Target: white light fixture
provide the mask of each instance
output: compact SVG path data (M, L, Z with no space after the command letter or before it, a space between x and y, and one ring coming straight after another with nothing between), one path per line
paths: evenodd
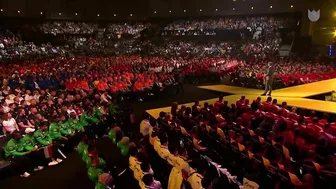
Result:
M18 10L17 13L20 14L20 10Z
M183 11L186 12L186 10Z
M41 10L40 14L43 15L43 12Z
M215 11L218 11L218 9L215 9Z
M292 5L289 7L293 8L295 6Z
M198 10L201 12L202 12L202 9Z
M154 15L155 14L158 12L154 11Z
M274 6L270 6L270 9L274 8L272 7Z
M115 17L118 15L114 14L114 18Z
M131 18L133 15L134 14L130 14Z
M231 9L234 11L235 11L235 8Z
M169 14L170 13L173 11L169 10Z
M63 13L59 13L59 16L63 15L61 14Z
M75 16L79 15L77 14L79 13L75 13Z
M251 7L252 11L254 8L255 7Z
M2 13L3 11L3 9L0 10Z
M101 15L97 14L97 18L98 17Z

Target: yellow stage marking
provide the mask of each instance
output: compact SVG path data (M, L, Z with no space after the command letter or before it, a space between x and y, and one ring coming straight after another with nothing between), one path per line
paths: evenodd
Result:
M277 97L302 97L300 98L323 94L331 92L336 89L336 79L330 79L328 80L327 80L301 85L275 90L272 92L272 96ZM234 94L239 94L241 95L246 94L246 95L250 94L259 95L263 93L263 90L254 89L239 87L224 85L212 85L208 86L199 86L199 88L215 91L220 92L224 92Z
M336 79L330 79L322 81L291 87L275 90L272 93L272 99L276 98L278 101L278 105L285 101L287 102L288 106L301 108L323 112L332 113L336 114L336 104L335 102L315 100L303 98L306 97L313 96L322 94L330 92L336 89ZM231 93L234 95L225 96L224 99L228 100L229 104L235 103L241 96L241 95L245 95L247 99L251 102L263 93L263 90L254 89L239 87L223 85L213 85L211 86L199 86L199 88L221 92ZM170 107L164 107L155 109L147 110L148 113L156 119L161 111L166 112L170 112ZM216 99L209 99L200 101L200 103L203 107L204 102L208 102L209 104L213 104L219 99L215 98ZM186 107L190 107L195 103L185 103ZM266 100L267 96L263 96L262 101Z

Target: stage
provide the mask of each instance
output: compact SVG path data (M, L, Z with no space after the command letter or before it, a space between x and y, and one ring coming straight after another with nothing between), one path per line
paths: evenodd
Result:
M336 89L336 79L327 80L306 84L275 90L272 93L272 98L276 98L280 105L283 101L287 102L288 106L301 108L323 112L336 114L336 102L323 101L319 100L308 99L307 97L323 94L331 92ZM229 104L234 103L239 99L241 95L245 95L251 101L262 94L263 90L239 87L224 85L211 85L209 86L199 86L199 88L218 92L229 93L233 95L223 97L226 100L228 100ZM161 111L170 112L170 107L161 107L163 108L151 109L146 111L156 119ZM216 98L200 101L201 106L206 102L212 104L219 99ZM192 106L193 102L185 104L187 106ZM267 96L263 96L262 101L266 100Z

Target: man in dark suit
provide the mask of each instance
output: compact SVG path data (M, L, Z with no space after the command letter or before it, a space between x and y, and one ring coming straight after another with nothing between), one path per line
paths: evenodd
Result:
M269 61L268 66L267 72L264 79L265 83L265 90L263 94L261 95L265 96L267 94L267 95L271 96L273 80L274 80L275 67L271 61L270 63ZM266 93L268 92L268 94Z

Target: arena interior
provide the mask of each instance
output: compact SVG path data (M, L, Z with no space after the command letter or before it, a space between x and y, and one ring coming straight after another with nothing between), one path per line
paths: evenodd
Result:
M333 189L336 185L336 28L336 0L146 0L142 1L76 0L0 0L0 189L223 189Z

